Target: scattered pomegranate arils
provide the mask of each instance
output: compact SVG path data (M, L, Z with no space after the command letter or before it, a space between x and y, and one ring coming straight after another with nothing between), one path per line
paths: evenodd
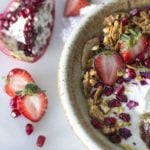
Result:
M134 69L128 68L126 68L126 72L128 76L128 78L134 79L136 77L136 73Z
M123 94L119 94L121 95L116 96L117 99L122 102L127 102L128 100L127 96Z
M150 68L150 58L147 58L144 62L144 66L148 68Z
M136 9L132 9L129 13L133 16L135 16L139 15L140 12L139 9L135 8Z
M99 129L102 127L102 123L97 119L96 118L92 118L91 120L91 124L92 124L94 128Z
M140 83L142 86L149 84L144 80L141 80Z
M105 117L104 119L104 123L106 126L110 126L115 125L117 121L116 118L112 117Z
M46 138L45 136L41 135L39 135L37 139L36 145L39 147L42 147L44 145Z
M106 96L110 96L113 92L114 91L113 87L109 86L111 87L107 86L106 86L103 91L103 94Z
M111 107L120 107L121 106L121 102L119 100L115 99L114 99L110 101L109 100L108 106Z
M17 108L17 104L18 96L16 96L12 98L10 102L10 107L13 108Z
M139 103L135 101L131 100L126 104L129 109L131 109L139 105Z
M131 119L129 114L125 113L121 113L120 115L119 113L119 118L126 122L129 122Z
M27 135L29 135L33 132L34 128L32 124L28 123L30 124L26 124L25 130Z
M125 89L124 85L118 85L120 86L116 86L114 89L114 93L115 95L119 95L123 93Z
M128 18L126 17L122 17L124 18L121 18L120 22L121 22L123 26L127 25L128 23Z
M120 143L121 142L121 138L120 135L116 134L110 134L109 136L109 140L113 143Z
M132 134L130 130L126 128L120 128L119 131L119 135L126 140L127 139L132 136Z
M150 71L146 71L148 72L140 72L140 76L143 78L150 79Z
M16 118L21 115L21 114L18 109L13 109L11 113L11 116L14 118Z

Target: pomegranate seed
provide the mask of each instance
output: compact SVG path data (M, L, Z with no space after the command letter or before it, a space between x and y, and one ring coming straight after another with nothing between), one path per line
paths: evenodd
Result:
M120 115L119 113L119 118L126 122L129 122L130 120L131 119L129 114L125 113L121 113Z
M128 18L126 17L121 18L121 21L120 21L122 24L124 26L128 24Z
M100 129L102 125L98 119L94 118L92 118L91 123L94 127L94 128L99 129Z
M103 92L105 96L110 96L113 92L114 91L113 87L107 87L109 86L105 87Z
M14 118L16 118L21 115L21 114L18 109L13 109L11 113L11 116Z
M32 28L30 25L29 27L26 23L25 28L24 30L26 34L26 32L30 32Z
M141 53L137 56L136 61L140 62L144 60L145 56L144 53Z
M3 27L6 29L8 29L10 25L9 21L5 20L3 23Z
M122 84L124 82L124 78L120 77L119 77L116 82L119 84Z
M140 82L142 86L149 84L144 80L141 80Z
M36 144L38 147L42 147L44 145L46 138L45 136L41 135L39 136L38 136Z
M119 135L125 139L128 139L131 135L132 137L132 134L130 130L126 128L120 128L119 131Z
M121 142L121 138L120 135L116 134L110 134L109 136L109 140L113 143L120 143Z
M124 82L126 82L126 83L131 81L131 78L124 78Z
M13 23L17 21L17 17L16 16L12 16L11 19L12 24Z
M148 72L140 72L140 76L143 78L145 78L150 79L150 71L146 71Z
M23 44L25 43L17 42L18 48L20 50L26 50L27 49L27 45Z
M27 18L30 13L30 9L26 8L23 8L20 13L21 13L21 17L22 16L25 18Z
M116 122L116 118L112 117L107 117L105 118L104 119L104 124L107 126L115 125L117 121Z
M139 105L139 103L135 101L131 100L126 104L129 109L131 109Z
M136 73L134 69L128 68L127 67L126 72L128 76L128 78L134 79L136 77Z
M116 98L122 102L127 102L128 100L126 95L122 94L121 94L116 97Z
M120 107L121 105L120 101L116 99L112 99L114 100L109 101L108 106L111 107Z
M116 87L115 86L114 93L115 95L119 95L123 93L125 89L124 85L120 85Z
M16 96L12 98L10 102L10 107L13 108L17 108L17 104L18 96Z
M146 59L144 62L144 66L148 68L150 68L150 58Z
M25 130L28 136L29 135L33 132L34 129L32 124L27 124Z
M136 9L132 9L130 12L130 13L132 16L136 16L139 15L139 9L135 8Z
M12 13L10 12L8 12L6 16L7 19L10 20L12 16Z

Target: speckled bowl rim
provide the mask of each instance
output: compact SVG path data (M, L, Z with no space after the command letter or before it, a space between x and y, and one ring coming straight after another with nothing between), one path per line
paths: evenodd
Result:
M74 109L71 101L70 100L70 94L68 94L68 85L66 81L67 80L68 70L68 64L70 53L71 55L70 48L73 43L74 43L74 39L80 35L79 32L85 25L88 20L97 13L101 11L106 6L114 5L122 2L125 2L125 0L115 0L112 2L107 4L102 7L97 6L94 10L94 11L84 18L78 26L73 32L70 37L68 41L66 42L62 52L59 64L58 71L58 84L59 94L64 111L67 118L72 128L75 132L79 138L83 143L86 147L87 149L94 150L99 150L101 149L110 150L110 146L112 150L113 149L118 150L121 148L112 144L108 143L108 145L102 141L98 141L100 142L100 144L96 144L98 143L88 135L87 135L86 131L83 126L79 120L79 116L77 116L75 111L78 111ZM138 4L134 6L137 7L138 7L140 3L140 0L126 0L126 3L130 3L130 1L133 9L134 7L133 1ZM141 2L142 4L142 6L146 4L149 4L150 6L150 2L147 1L149 0L144 0Z

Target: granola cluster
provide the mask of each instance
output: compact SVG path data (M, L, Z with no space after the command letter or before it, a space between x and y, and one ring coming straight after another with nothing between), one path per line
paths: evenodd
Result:
M135 30L139 30L146 33L150 33L150 11L146 10L142 10L144 11L134 12L136 14L134 15L129 14L131 13L121 12L115 13L105 18L104 23L104 30L103 28L104 36L104 44L113 50L117 50L118 45L117 44L117 43L120 38L122 34L128 34L130 29L134 28ZM131 14L132 12L137 10L132 10Z

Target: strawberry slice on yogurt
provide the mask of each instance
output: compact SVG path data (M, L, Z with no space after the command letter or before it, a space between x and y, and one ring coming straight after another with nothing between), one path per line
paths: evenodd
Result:
M108 52L103 52L103 53L95 57L95 59L94 64L100 78L104 83L104 84L109 85L110 85L114 84L118 77L117 74L118 71L124 67L124 62L122 58L119 54Z

